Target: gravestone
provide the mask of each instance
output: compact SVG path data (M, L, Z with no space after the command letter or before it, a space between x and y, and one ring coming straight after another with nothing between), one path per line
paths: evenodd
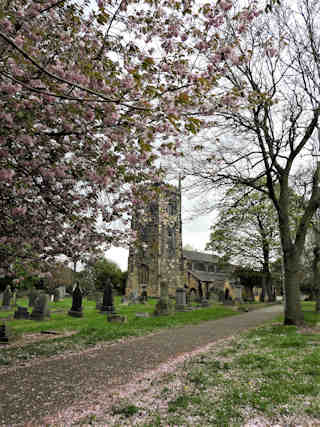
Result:
M11 303L13 307L16 307L17 305L17 293L18 292L14 291L12 293L12 301Z
M9 309L11 304L11 300L12 294L11 290L10 285L7 285L7 286L3 294L2 303L2 309Z
M57 289L55 289L53 295L53 300L54 302L58 302L62 299L60 299L60 295Z
M32 288L28 296L28 306L30 307L34 307L35 301L38 297L39 296L39 292L34 288Z
M105 313L103 312L110 313L114 313L113 297L112 290L112 284L110 279L107 279L104 290L103 296L103 300L102 305L100 309L100 312Z
M129 305L129 301L127 297L126 296L122 296L124 297L121 297L121 304L126 306Z
M201 307L205 308L210 306L209 302L206 298L202 298L201 303Z
M236 282L234 286L234 298L236 301L237 302L242 302L242 287L239 280L239 282Z
M143 286L142 288L142 292L140 298L140 302L144 304L148 301L148 297L147 293L146 286Z
M136 312L135 315L137 318L148 318L150 317L150 313L146 312Z
M0 343L4 343L5 344L9 342L9 340L8 331L5 323L4 323L0 325Z
M99 310L101 309L102 305L103 297L103 293L101 292L96 292L95 295L96 309Z
M77 283L72 295L72 306L70 310L68 312L69 315L75 317L83 317L82 298L82 292L79 283Z
M186 302L187 306L191 306L191 295L190 291L186 291Z
M107 317L108 322L117 323L127 323L127 316L125 316L117 314L108 314Z
M183 288L177 288L176 291L176 297L175 310L178 311L185 311L187 307L186 302L186 290Z
M161 281L160 286L160 298L155 307L154 315L156 316L163 315L168 315L173 313L174 312L173 305L169 298L168 291L168 286L167 282Z
M131 305L139 303L139 301L138 292L135 290L133 291L129 294L129 305Z
M30 317L30 315L27 308L28 307L24 307L18 306L17 309L14 314L14 318L17 319L29 319Z
M62 285L61 287L60 285L57 289L59 293L59 295L61 299L65 298L66 294L66 286Z
M49 296L46 294L40 294L37 298L34 304L34 307L30 317L33 320L39 320L39 321L43 320L47 317L50 317L49 306L48 307L49 301Z

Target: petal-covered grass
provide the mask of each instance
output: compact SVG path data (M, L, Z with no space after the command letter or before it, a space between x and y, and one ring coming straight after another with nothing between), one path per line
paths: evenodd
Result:
M307 324L300 328L278 324L272 324L252 330L239 336L225 339L176 360L175 364L163 364L154 375L149 373L142 383L131 384L108 404L104 401L104 409L93 408L84 416L80 417L74 414L73 420L74 424L91 422L96 425L121 426L244 426L248 427L291 426L315 426L320 424L320 315L310 311L310 304L305 312Z

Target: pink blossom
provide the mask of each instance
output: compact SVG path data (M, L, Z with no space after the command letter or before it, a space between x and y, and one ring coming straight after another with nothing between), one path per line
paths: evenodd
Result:
M17 207L12 210L12 214L15 215L25 215L27 210L25 206L21 207Z
M0 169L0 180L5 181L11 181L15 173L13 169Z
M227 11L231 9L232 7L232 2L231 2L227 0L226 1L222 0L221 0L219 4L220 8L224 11Z
M266 51L269 56L272 57L276 56L278 52L277 49L273 48L268 48L267 51Z

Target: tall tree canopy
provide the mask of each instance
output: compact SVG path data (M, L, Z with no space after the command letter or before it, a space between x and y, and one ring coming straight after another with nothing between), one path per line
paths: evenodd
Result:
M95 245L125 242L130 235L129 231L113 224L114 219L124 218L139 201L141 185L156 180L158 174L153 162L160 154L175 151L184 135L197 132L201 124L198 105L207 105L206 92L215 85L220 76L214 71L215 57L228 52L258 13L254 5L242 11L233 9L231 0L223 0L213 4L193 1L173 2L161 0L114 0L91 2L84 0L6 0L0 3L0 210L0 264L3 269L10 269L16 259L29 263L34 259L52 260L58 254L80 253ZM220 29L226 21L234 17L234 32L225 39L220 37ZM236 63L243 59L233 58Z
M225 193L222 204L218 211L219 213L214 225L211 228L210 240L207 244L206 249L210 250L221 257L226 261L238 264L239 266L253 269L261 271L264 275L263 285L265 294L268 295L269 301L273 299L270 267L272 262L279 257L281 251L279 234L276 213L273 205L266 195L256 191L247 191L246 187L235 185Z
M238 183L262 192L271 199L277 212L284 263L285 277L285 324L299 324L302 320L298 275L307 230L313 215L320 204L320 168L318 162L313 162L313 156L319 154L318 128L320 109L320 3L314 0L289 1L282 0L279 5L275 5L265 14L261 14L250 26L245 36L231 43L228 49L220 52L212 66L214 75L222 75L216 88L207 94L214 111L214 119L211 124L216 130L204 134L204 148L197 157L189 155L185 171L195 177L195 185L207 186L206 190L225 184L231 185ZM303 183L305 191L305 206L294 230L290 226L293 214L290 209L290 186L294 186L297 167L302 162L312 170L312 178ZM224 43L234 35L235 27L234 22L229 20L219 42ZM204 104L203 115L210 114L210 110ZM201 145L198 140L192 144L193 148Z

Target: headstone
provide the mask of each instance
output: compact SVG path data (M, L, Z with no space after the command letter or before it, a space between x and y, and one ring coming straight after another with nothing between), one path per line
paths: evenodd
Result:
M204 297L201 301L201 307L205 308L210 306L209 301L205 298Z
M36 300L34 304L34 308L31 314L30 318L33 320L43 320L47 317L50 317L49 307L48 306L49 300L49 296L46 294L40 294Z
M123 323L127 323L127 316L123 316L118 314L108 314L107 317L108 322Z
M57 289L55 289L53 296L53 301L55 302L59 302L60 300L60 295Z
M135 290L133 291L129 294L129 301L130 301L129 303L130 305L139 303L139 301L138 292Z
M121 299L121 305L128 306L129 304L129 300L126 296L122 296Z
M12 301L11 303L13 307L16 307L17 305L17 293L18 292L14 291L12 293Z
M103 293L101 292L97 292L95 295L96 309L99 310L101 309L102 305L103 297Z
M66 294L66 286L62 285L61 287L60 285L57 289L59 293L59 295L61 299L65 298Z
M168 289L168 285L165 281L161 281L160 286L160 298L155 307L154 315L156 316L163 315L168 315L173 313L173 305L171 301L169 300Z
M234 293L234 297L237 302L241 302L242 300L242 287L240 283L236 283L233 288Z
M69 315L75 317L83 317L82 300L82 292L79 283L77 283L72 295L72 306L70 310L68 312Z
M147 293L146 286L143 286L142 288L142 292L140 298L140 302L144 304L145 303L148 301L148 297Z
M34 288L32 288L28 296L28 301L29 299L28 303L29 307L34 307L35 301L39 295L39 292Z
M29 319L30 317L30 315L27 308L28 307L24 307L18 306L17 309L14 314L14 318L17 319Z
M11 304L11 300L12 294L11 290L10 285L7 285L7 286L3 294L2 304L2 308L5 309L9 309Z
M150 313L146 312L136 312L135 315L137 318L148 318L150 317Z
M177 288L176 291L176 297L175 310L178 311L185 311L187 306L186 305L186 290L183 288Z
M5 344L9 342L9 340L8 331L5 323L4 323L0 325L0 343L4 343Z
M110 279L107 279L104 290L103 296L103 300L102 305L100 309L100 311L104 313L104 312L109 313L114 313L113 297L112 290L112 284Z

